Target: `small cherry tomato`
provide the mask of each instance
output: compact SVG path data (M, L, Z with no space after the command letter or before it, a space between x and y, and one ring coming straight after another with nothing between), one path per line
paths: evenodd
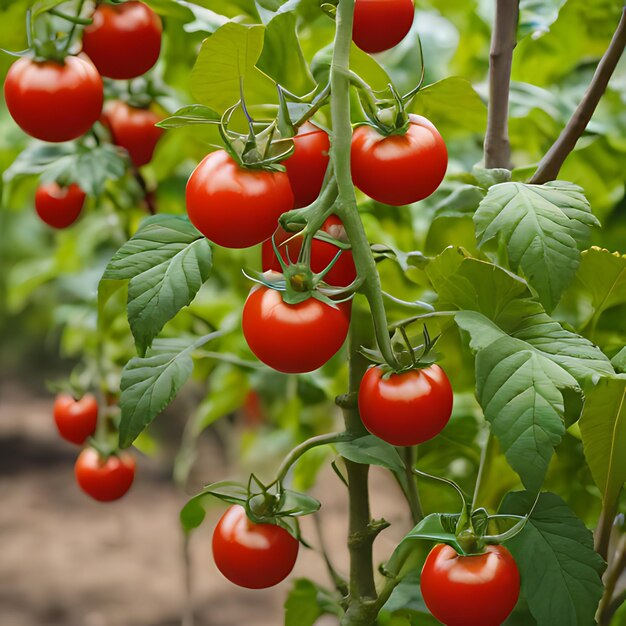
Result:
M4 87L5 100L10 114L23 131L35 138L49 142L61 142L73 140L87 132L100 116L103 102L103 84L100 75L89 60L73 56L67 56L63 63L52 61L35 61L26 57L21 58L11 66L5 80Z
M78 484L83 491L94 499L103 502L113 501L122 497L130 488L134 480L136 463L133 457L127 453L123 453L118 456L111 456L104 460L95 448L86 448L80 453L75 464L75 475Z
M433 124L423 117L410 114L410 124L406 135L393 135L385 137L372 127L366 125L358 127L353 134L351 153L352 174L354 183L360 190L371 198L381 203L398 206L414 203L431 195L439 187L445 175L448 163L448 156L446 146L441 136Z
M212 544L214 561L221 573L234 584L251 589L264 589L278 584L290 574L295 564L299 549L299 542L284 529L272 524L255 524L248 519L243 506L235 505L228 509L218 523L213 533Z
M106 105L101 119L110 131L115 144L122 147L128 152L135 167L142 167L151 161L156 145L163 133L163 129L154 126L163 118L150 110L133 107L122 101L114 101Z
M282 163L286 168L289 179L294 196L296 208L308 206L320 195L329 160L330 141L327 132L307 121L299 129L297 134L294 138L295 150L291 157Z
M99 4L92 17L94 22L85 28L83 36L83 49L103 76L114 79L123 80L135 78L144 74L154 66L160 55L162 32L162 24L160 18L152 9L142 2L130 1L119 5Z
M358 400L361 419L368 430L381 439L396 446L413 446L432 439L441 432L448 422L451 415L453 403L453 391L447 376L441 367L435 364L427 368L412 370L398 374L392 373L386 378L383 368L373 367L368 370L363 378L360 386Z
M373 53L385 51L399 44L409 32L413 23L415 12L413 0L356 0L354 14L353 41L360 48L366 52Z
M345 287L351 284L356 278L356 270L351 250L344 250L324 279L329 285ZM313 272L319 273L328 267L338 253L340 249L332 244L318 239L313 239L312 243L310 265ZM282 257L285 263L289 264L289 260L296 263L302 247L302 237L286 231L279 227L274 236L274 242L281 252ZM262 244L262 265L264 271L273 270L278 272L282 270L270 238ZM346 239L342 222L337 216L332 215L323 223L322 230L341 242Z
M277 227L278 219L283 213L293 208L293 195L287 175L283 172L275 172L259 169L242 168L222 149L208 155L196 168L189 179L186 192L186 205L190 220L203 235L216 244L229 248L246 248L260 243L272 236Z
M351 303L347 302L332 306L311 297L303 302L294 305L285 303L280 292L261 285L253 287L244 305L242 321L243 332L250 349L262 362L276 370L286 373L303 373L312 371L324 365L342 346L347 336L350 320Z
M72 443L79 444L83 444L87 438L94 434L96 429L98 416L98 406L96 398L91 394L84 395L80 400L75 400L70 394L59 394L56 398L53 411L54 418L58 431L62 438Z
M492 545L485 548L484 554L469 556L459 555L453 547L443 544L434 547L427 558L421 574L421 589L424 600L432 615L447 626L500 626L512 612L518 600L520 589L520 576L516 563L509 551L501 545Z
M66 228L75 222L81 213L86 197L85 193L75 184L62 188L56 183L48 183L38 187L35 196L35 209L41 219L50 226L59 229Z

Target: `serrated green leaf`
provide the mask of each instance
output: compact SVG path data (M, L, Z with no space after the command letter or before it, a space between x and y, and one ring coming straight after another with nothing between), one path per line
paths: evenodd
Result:
M137 233L112 257L102 278L118 280L130 279L128 295L128 317L139 354L143 355L163 326L183 308L191 303L203 283L208 279L212 266L212 255L209 243L185 217L162 215L145 219Z
M626 375L610 378L603 378L592 388L586 390L583 410L580 421L580 427L585 455L594 480L602 495L606 516L612 520L617 512L619 496L626 481L626 401Z
M467 257L455 249L448 249L427 267L427 273L440 298L440 307L462 309L455 317L456 323L470 335L470 346L476 357L476 389L477 397L509 463L530 490L539 490L555 446L560 442L565 430L564 422L566 411L564 393L580 395L582 384L588 380L613 373L610 362L591 342L564 329L544 312L540 304L532 300L531 294L523 281L499 267Z
M191 93L197 101L221 113L239 101L242 81L247 104L264 104L277 102L275 83L255 66L261 54L263 46L265 27L260 25L247 26L233 22L229 22L222 26L211 36L204 41L191 75Z
M505 246L509 265L514 272L523 271L529 282L536 290L541 301L549 311L553 309L576 273L580 263L581 251L588 245L592 227L599 225L581 188L568 182L557 181L541 185L532 185L513 182L492 186L474 214L474 222L479 246L489 251L489 243Z
M592 534L559 496L551 493L542 493L530 518L523 530L506 544L513 555L520 571L522 590L532 614L539 626L592 626L595 622L594 616L604 589L601 578L605 565L600 556L594 551ZM531 509L536 496L527 492L515 492L507 495L500 511L507 514L526 515Z
M368 435L351 441L336 444L337 450L340 455L345 458L356 463L381 466L395 472L404 472L404 465L396 449L391 445L372 435Z

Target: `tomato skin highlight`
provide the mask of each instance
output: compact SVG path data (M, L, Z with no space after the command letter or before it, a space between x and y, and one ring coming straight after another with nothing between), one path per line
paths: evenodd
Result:
M291 157L282 162L286 169L295 199L295 207L299 208L307 206L314 202L320 194L327 169L329 161L330 140L328 135L324 130L307 121L299 129L297 134L293 139L295 146L295 150Z
M413 446L432 439L440 433L449 421L453 405L453 390L443 369L435 364L427 368L407 371L399 374L393 373L385 380L383 370L379 367L373 367L368 370L362 380L359 391L358 401L361 418L368 431L385 441L396 446Z
M105 462L101 457L98 451L93 448L85 448L78 457L75 464L75 476L80 489L94 499L101 502L109 502L119 499L128 492L134 480L136 465L135 459L129 453L123 453L118 456L110 456Z
M133 107L122 101L116 101L106 104L101 120L110 131L115 144L122 147L129 153L131 160L135 167L141 167L149 163L152 159L155 148L164 131L155 125L163 118L150 110Z
M445 142L433 124L423 117L411 114L409 129L405 135L383 136L370 126L360 126L354 132L351 149L351 163L354 184L364 193L378 202L394 206L400 206L413 203L426 198L435 192L445 177L448 163L448 155Z
M330 286L348 287L356 278L357 274L351 250L344 250L324 279ZM274 242L281 252L281 256L286 264L289 264L289 259L295 263L300 253L303 243L301 235L294 237L295 233L290 233L279 227L274 235ZM313 273L320 273L332 262L340 249L329 242L313 239L312 243L310 265ZM273 270L278 272L282 271L278 258L274 251L271 238L263 243L262 250L262 263L263 271ZM335 215L330 215L323 224L322 229L340 241L344 239L345 233L341 220ZM286 244L286 240L292 240Z
M504 546L497 545L486 546L484 554L473 556L461 556L450 546L443 544L436 545L427 558L421 574L421 588L423 597L432 615L447 626L500 626L512 612L518 600L520 589L520 577L518 568L511 554Z
M40 218L48 225L57 229L62 229L67 227L74 223L78 218L83 208L86 196L84 192L76 184L72 184L68 187L62 188L56 183L48 183L38 187L35 196L35 209Z
M284 529L272 524L255 524L248 519L243 506L235 505L229 508L219 521L213 533L212 544L214 561L221 573L231 582L242 587L252 589L262 589L274 586L284 580L291 572L295 564L299 549L299 542Z
M245 248L258 244L272 236L277 227L279 215L293 208L293 195L287 175L283 172L247 169L240 166L222 149L206 156L193 172L187 184L186 197L187 212L192 223L203 235L216 244L229 248Z
M415 11L413 0L356 0L354 15L353 42L362 50L369 53L375 53L384 51L394 47L400 43L409 32L414 21Z
M52 61L38 62L26 57L22 57L12 65L7 74L4 85L4 94L7 107L12 117L24 132L37 139L49 142L61 142L73 140L86 133L99 118L103 103L103 85L101 77L92 63L87 59L69 55L62 64Z
M350 322L351 302L339 303L336 308L313 298L294 305L285 303L280 292L264 286L258 285L253 288L248 297L244 306L242 320L243 333L251 350L262 362L278 371L286 373L305 373L319 368L338 352L346 339Z
M162 32L162 24L158 15L149 7L141 2L130 1L116 6L105 4L98 5L92 17L94 22L85 28L83 35L83 50L90 58L102 76L119 80L131 79L143 75L155 65L160 55Z
M58 394L55 400L53 414L55 423L60 436L67 441L75 444L82 445L88 437L92 436L96 429L98 416L98 406L96 398L91 394L84 395L80 400L76 400L69 394Z

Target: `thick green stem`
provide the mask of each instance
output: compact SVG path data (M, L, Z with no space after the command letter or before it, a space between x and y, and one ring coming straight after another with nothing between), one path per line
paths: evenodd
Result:
M367 298L374 322L375 335L379 348L385 359L392 367L399 367L391 342L379 275L363 225L357 210L356 198L351 173L351 149L352 127L350 113L350 86L351 82L349 66L354 8L355 0L339 0L333 61L331 68L331 111L333 122L333 137L331 152L338 189L338 199L336 212L341 219L352 247L353 256L358 274L364 281L361 291Z
M485 476L488 476L491 466L494 438L490 431L487 439L482 450L480 462L472 503L472 510L476 508L479 502L481 489Z
M420 523L424 516L418 489L417 484L416 477L413 471L416 459L416 447L407 447L402 451L404 459L405 469L407 484L407 490L406 495L414 524Z
M609 564L608 570L605 577L605 591L600 603L598 611L598 623L602 626L609 626L614 613L615 606L612 600L618 582L626 567L626 535L622 535L620 539L614 555Z

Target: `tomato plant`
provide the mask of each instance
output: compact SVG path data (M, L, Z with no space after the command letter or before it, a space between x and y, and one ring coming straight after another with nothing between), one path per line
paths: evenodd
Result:
M443 180L448 164L448 155L444 141L434 125L422 116L411 115L408 129L405 134L399 134L386 137L370 126L361 126L356 129L352 140L351 159L354 183L362 191L376 201L396 206L410 204L426 198L435 192Z
M58 395L55 400L54 407L54 420L60 435L69 442L77 444L83 444L87 438L93 435L96 429L98 416L98 405L95 397L91 394L87 394L78 400L74 399L70 394L63 393Z
M437 365L432 365L427 368L387 374L379 367L371 367L364 376L359 389L359 407L361 419L368 430L385 441L397 446L413 446L426 442L440 433L449 421L452 412L453 394L450 382L442 368Z
M293 194L286 173L246 169L237 164L225 151L217 151L208 155L196 168L188 181L186 195L187 212L191 221L202 234L218 245L233 248L246 248L270 238L277 226L280 215L293 207Z
M295 564L299 549L299 543L283 528L270 524L255 524L249 520L243 507L236 505L228 509L220 519L213 532L212 547L215 564L223 575L234 584L251 589L262 589L274 586L284 580L291 572Z
M31 354L58 348L50 388L103 399L79 422L70 396L60 396L54 413L62 436L87 445L76 464L77 481L95 499L116 499L129 488L136 470L130 447L162 463L185 495L203 478L205 445L210 441L213 480L188 499L180 514L187 578L196 559L207 563L191 536L210 523L215 499L230 507L212 532L215 566L227 577L212 584L264 588L288 579L284 621L272 613L268 622L311 626L326 614L343 626L450 625L619 626L624 614L624 444L626 345L624 138L626 12L612 2L540 2L449 3L405 0L134 2L51 1L0 6L8 48L23 59L6 64L6 104L19 127L55 145L33 141L2 115L2 271L0 275L1 354L33 364ZM297 574L305 577L313 551L329 576L289 580L301 544ZM73 224L84 202L88 209L71 230L58 233L37 224L31 205L50 226ZM28 347L14 344L27 330ZM189 588L186 621L194 611Z
M83 50L93 62L102 76L119 80L131 79L143 75L153 67L159 58L162 35L162 25L159 16L148 6L141 2L130 1L117 5L99 4L93 14L91 24L86 27L83 36Z
M130 454L126 453L119 456L115 455L103 458L99 452L93 448L86 448L79 455L75 464L75 477L80 488L93 499L102 502L111 502L119 499L127 493L134 481L136 462Z
M439 544L430 552L422 570L421 579L421 590L427 606L434 616L446 626L498 626L506 621L516 605L520 591L520 578L518 569L514 559L504 546L488 546L482 554L466 556L459 555L451 546Z
M151 161L158 142L164 131L156 126L161 117L149 109L133 107L121 101L113 101L105 107L102 118L103 122L110 130L114 143L127 151L135 167L142 167Z
M77 184L73 184L64 188L60 187L57 183L49 183L38 186L35 196L35 208L40 218L48 225L59 229L66 228L74 223L78 218L84 206L86 195Z
M103 102L103 89L102 80L98 72L89 60L79 57L68 56L63 62L51 61L38 61L25 57L18 60L11 66L4 83L4 94L7 107L14 120L26 133L37 139L50 142L63 142L73 140L87 132L100 116Z

